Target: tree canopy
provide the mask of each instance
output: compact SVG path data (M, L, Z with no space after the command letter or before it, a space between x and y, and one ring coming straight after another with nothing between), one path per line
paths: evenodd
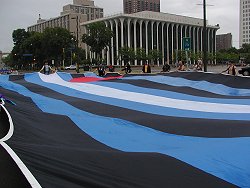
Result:
M122 47L124 48L120 48L119 53L120 58L121 56L121 60L125 62L125 64L130 61L138 60L139 61L156 61L162 58L162 53L158 50L156 49L150 50L148 54L146 54L146 50L143 48L137 48L135 52L134 48Z
M111 39L113 36L113 32L102 22L95 22L97 23L93 23L87 26L87 29L88 33L83 35L82 37L82 41L87 44L92 52L96 52L99 56L100 58L100 55L103 49L110 45Z
M124 48L120 48L119 51L119 55L121 58L121 60L125 62L125 64L129 62L129 61L133 61L135 58L135 52L133 48L123 47Z
M30 64L34 64L40 68L44 60L55 60L56 66L59 66L59 62L64 58L68 51L71 51L70 56L73 50L77 52L74 36L73 37L67 29L59 28L46 28L43 33L25 31L24 29L20 29L14 30L12 35L13 37L14 46L12 50L13 64L19 67L19 68L24 67L30 66ZM85 52L80 54L85 56Z
M163 55L162 54L159 50L155 49L153 49L149 51L149 58L147 59L152 60L153 60L153 64L154 63L160 59L160 57L161 59Z

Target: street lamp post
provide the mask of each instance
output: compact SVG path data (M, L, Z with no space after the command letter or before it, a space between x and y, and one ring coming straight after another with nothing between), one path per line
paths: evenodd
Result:
M62 49L63 53L63 61L62 59L63 67L63 71L65 68L65 48Z
M79 31L78 33L79 23L79 17L77 16L70 19L76 19L76 50L78 50L79 46L79 36L78 35ZM80 52L76 53L77 57L76 68L76 72L79 73L79 53Z

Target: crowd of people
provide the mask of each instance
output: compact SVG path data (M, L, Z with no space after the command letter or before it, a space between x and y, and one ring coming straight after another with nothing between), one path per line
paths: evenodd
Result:
M199 59L195 64L187 66L187 63L182 61L179 61L177 65L176 71L180 72L185 71L203 71L203 64L201 59ZM98 75L102 77L105 76L106 72L113 72L115 71L115 67L111 65L107 66L106 65L101 63L101 64L98 65L96 69ZM237 75L237 72L236 67L233 62L228 62L227 67L228 68L220 73L226 73L230 75ZM47 75L56 71L56 70L51 67L48 63L49 62L45 61L43 66L39 72L41 72ZM152 71L151 66L148 62L144 62L144 63L141 70L142 70L142 73L151 73ZM128 74L132 72L132 69L130 64L128 63L126 63L124 67L120 70L125 74ZM171 66L166 62L162 67L162 73L169 72L170 72L171 68Z

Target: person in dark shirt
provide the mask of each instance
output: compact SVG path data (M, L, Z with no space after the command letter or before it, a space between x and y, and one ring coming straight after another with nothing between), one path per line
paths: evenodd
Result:
M105 76L105 66L102 64L100 64L97 69L98 69L98 75L102 77Z
M124 73L126 74L133 72L132 71L131 67L129 63L125 64L127 65L121 70L126 72Z
M162 72L169 72L170 70L171 69L169 64L164 64L162 68Z
M49 75L50 73L53 69L52 70L51 66L48 65L48 62L45 62L43 66L39 72L43 71L45 75Z
M110 72L114 72L115 68L111 65L109 65L108 68Z

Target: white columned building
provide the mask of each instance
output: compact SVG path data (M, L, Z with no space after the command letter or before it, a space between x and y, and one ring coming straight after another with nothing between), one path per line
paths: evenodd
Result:
M102 56L103 59L106 59L108 65L111 64L116 66L120 66L122 62L119 62L119 48L126 47L133 48L136 53L138 48L144 48L147 55L153 48L159 50L162 54L162 58L158 60L157 65L160 66L166 63L174 64L176 61L174 54L177 50L181 50L183 47L182 45L183 37L190 37L191 43L191 52L198 52L202 51L203 19L189 17L165 13L151 12L147 11L130 14L119 14L83 23L80 25L84 27L92 23L102 21L113 31L114 35L110 42L110 45ZM219 28L218 24L214 26L207 25L208 33L208 46L209 52L215 54L216 50L215 40L216 32ZM144 63L135 61L129 63L132 65L141 65ZM84 46L89 55L89 49L85 44ZM85 33L88 30L84 29Z
M121 48L125 47L124 46L124 18L120 18L119 21L120 19L121 27ZM124 61L120 62L122 63L122 66L124 66Z
M167 63L169 63L169 53L170 55L169 46L169 23L167 23L166 26L166 40L165 38L166 44L166 55ZM163 62L164 64L164 61Z
M137 47L137 19L134 19L134 23L133 21L134 25L134 36L133 34L134 40L134 50L136 55ZM137 65L137 60L135 60L135 65Z
M171 42L172 40L171 45L171 60L174 61L174 31L173 33L174 27L174 23L171 23ZM174 64L174 62L170 62L173 64ZM168 63L170 63L169 61Z
M147 19L145 22L145 33L146 37L145 35L146 41L146 53L148 56L148 25L149 21Z
M154 26L155 22L153 21L151 21L151 42L152 40L151 45L151 49L154 49Z
M162 33L161 38L162 38L161 41L162 45L161 49L162 47L162 52L163 56L162 61L165 62L165 53L164 55L165 51L164 48L165 50L164 39L164 27L165 23L163 21L161 24L162 28L161 26L161 35Z
M143 46L143 27L142 29L143 25L143 20L140 20L139 25L140 23L140 47L142 50ZM144 64L142 63L144 62L140 61L140 65Z
M114 65L114 59L115 61L114 56L115 58L114 53L114 38L111 38L111 46L110 44L111 48L111 64ZM113 26L113 20L109 20L112 33L114 31ZM109 62L108 63L109 65Z
M115 53L117 58L116 59L117 64L119 64L119 60L118 56L119 54L118 50L119 46L119 21L118 23L119 19L115 19L114 22L115 20L115 35L116 33L115 39L116 37L116 42L115 46L116 48L115 47L116 52L117 53Z
M156 27L156 37L157 35L156 40L156 48L159 52L159 43L160 45L159 40L159 23L161 22L157 22ZM158 59L157 64L159 67L159 61Z
M179 44L178 46L179 40L179 33L178 28L179 30L179 24L176 24L176 32L175 30L176 34L176 50L179 50Z
M180 29L181 27L181 45L180 49L183 50L183 44L182 46L183 38L183 25L181 25Z

